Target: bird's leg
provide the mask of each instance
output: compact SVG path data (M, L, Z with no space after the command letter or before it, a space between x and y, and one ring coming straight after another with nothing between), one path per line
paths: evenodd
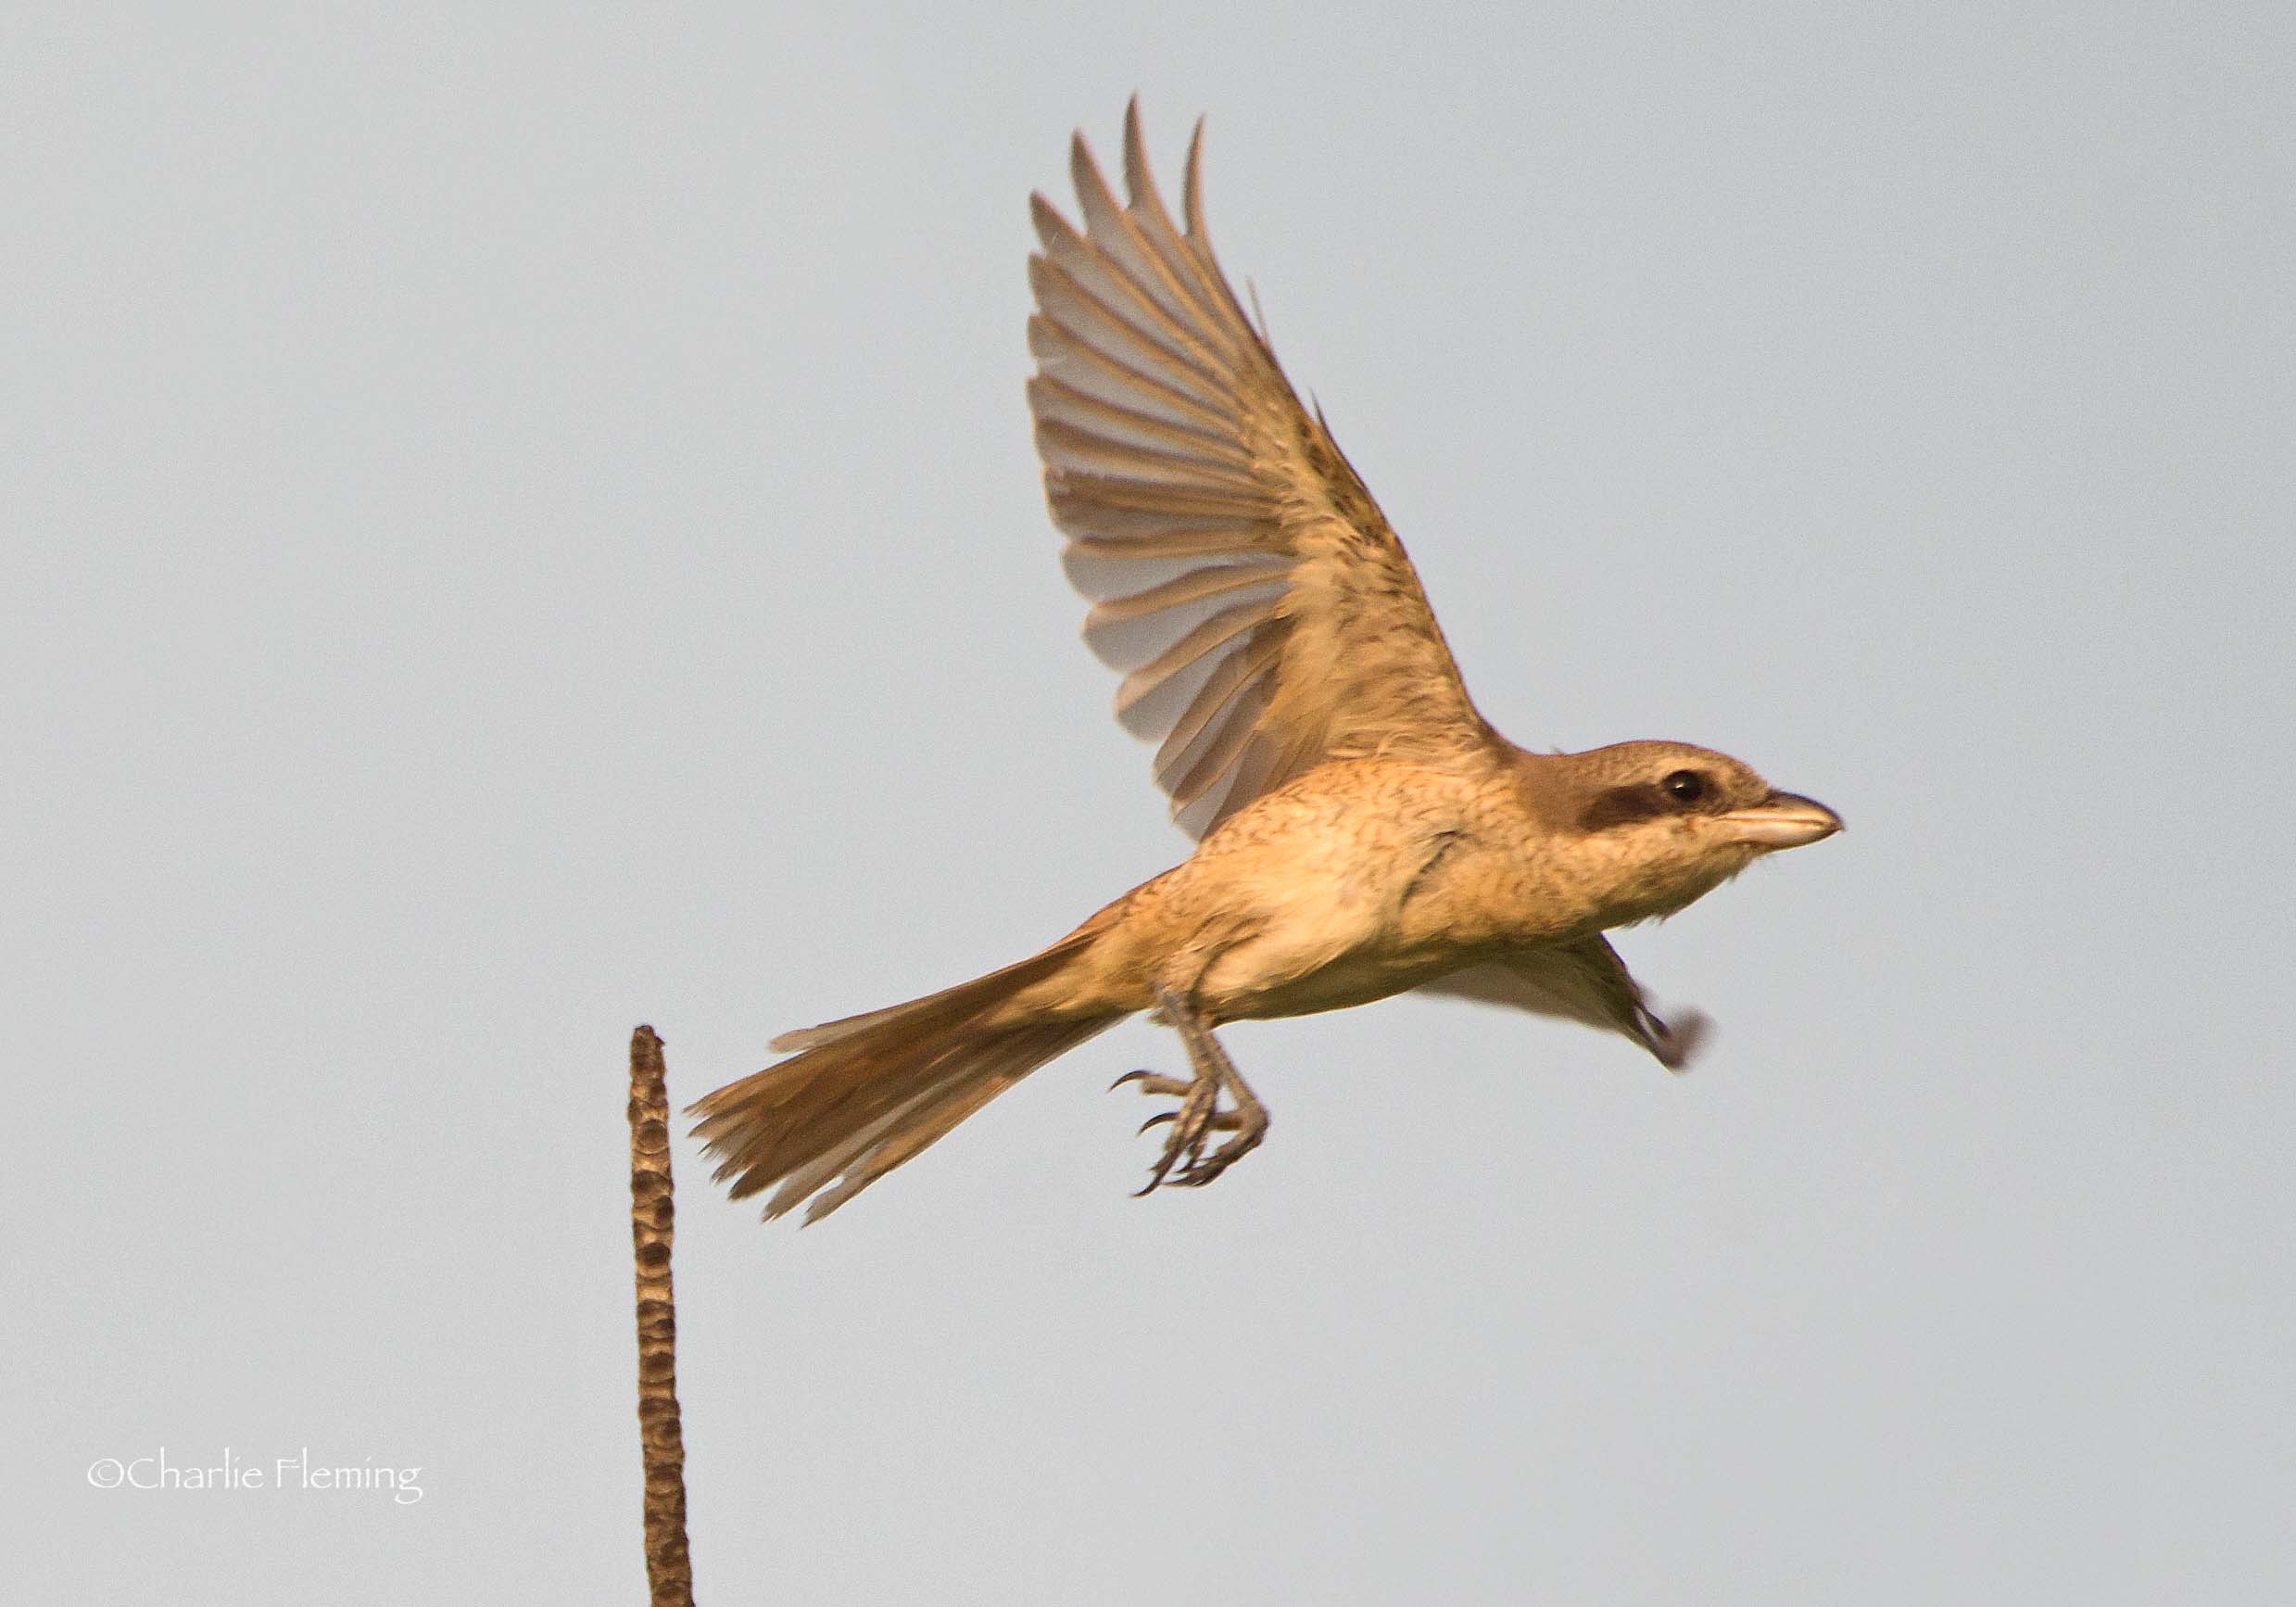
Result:
M1231 1109L1216 1113L1208 1127L1233 1134L1208 1156L1201 1154L1202 1139L1192 1148L1189 1166L1170 1181L1186 1186L1201 1186L1213 1181L1232 1163L1262 1144L1270 1122L1266 1107L1242 1077L1203 1018L1190 1015L1174 1022L1200 1071L1208 1061L1234 1103Z
M1241 1077L1203 1016L1160 982L1153 987L1158 1015L1179 1033L1190 1056L1193 1076L1187 1082L1138 1070L1117 1080L1116 1086L1137 1082L1145 1094L1180 1097L1180 1109L1151 1118L1141 1130L1168 1121L1172 1128L1148 1183L1137 1193L1144 1195L1166 1183L1202 1187L1262 1142L1269 1123L1266 1107ZM1222 1131L1234 1135L1208 1155L1204 1151L1210 1133ZM1218 1099L1224 1090L1234 1103L1222 1110Z

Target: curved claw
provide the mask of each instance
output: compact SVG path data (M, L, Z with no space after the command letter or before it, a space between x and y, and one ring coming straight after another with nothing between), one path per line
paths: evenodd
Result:
M1205 1186L1222 1175L1235 1157L1222 1160L1217 1155L1195 1161L1165 1180L1170 1185L1192 1187Z
M1177 1110L1162 1113L1150 1117L1136 1130L1136 1136L1146 1133L1149 1130L1158 1125L1177 1120L1180 1113Z
M1127 1083L1150 1078L1154 1074L1149 1069L1140 1069L1122 1075L1110 1083L1107 1091L1114 1091Z

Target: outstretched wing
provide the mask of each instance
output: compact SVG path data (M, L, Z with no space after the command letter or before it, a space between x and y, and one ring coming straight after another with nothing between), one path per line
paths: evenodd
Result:
M1028 386L1052 518L1068 538L1068 576L1094 602L1084 630L1089 645L1126 677L1116 696L1117 717L1134 734L1161 741L1154 768L1180 822L1193 834L1330 756L1454 747L1488 740L1400 542L1320 419L1306 412L1217 264L1204 228L1200 187L1201 121L1188 154L1181 231L1168 216L1147 169L1135 102L1124 126L1128 205L1116 202L1079 133L1071 153L1084 228L1080 233L1039 194L1031 209L1043 249L1029 259L1037 309L1028 327L1039 371Z
M1620 956L1600 933L1572 943L1520 951L1420 985L1417 993L1461 998L1567 1019L1624 1034L1645 1047L1669 1069L1681 1070L1697 1051L1710 1026L1703 1012L1688 1010L1678 1013L1673 1026L1656 1015Z

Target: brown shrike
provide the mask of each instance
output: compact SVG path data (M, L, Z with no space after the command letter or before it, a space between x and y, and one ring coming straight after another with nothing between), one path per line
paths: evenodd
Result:
M1177 227L1148 173L1135 104L1125 120L1126 203L1116 201L1079 134L1070 158L1084 228L1034 196L1030 407L1053 521L1066 536L1069 577L1091 599L1085 639L1125 675L1116 712L1134 734L1160 740L1154 773L1197 846L1186 862L1120 896L1041 953L945 992L776 1038L787 1058L700 1100L698 1130L738 1198L772 1187L769 1218L809 1199L808 1221L831 1211L1045 1062L1142 1009L1179 1032L1193 1074L1120 1078L1178 1102L1147 1186L1207 1183L1265 1137L1268 1116L1212 1034L1222 1022L1332 1010L1414 989L1513 1006L1626 1034L1671 1068L1684 1064L1702 1021L1659 1021L1603 931L1680 910L1763 854L1826 838L1841 821L1815 801L1774 789L1739 760L1684 743L1638 740L1571 754L1522 751L1494 731L1470 702L1404 549L1319 416L1307 413L1216 262L1203 222L1197 126Z

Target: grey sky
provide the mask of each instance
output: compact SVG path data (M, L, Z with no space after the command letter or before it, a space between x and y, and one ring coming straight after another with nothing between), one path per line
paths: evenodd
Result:
M17 8L0 26L0 972L19 1095L0 1222L0 1498L31 1537L0 1555L0 1596L97 1601L631 1601L641 1592L620 1082L629 1027L659 1026L680 1102L762 1064L774 1031L909 996L1020 955L1181 854L1056 565L1025 424L1027 191L1064 192L1069 129L1109 149L1135 88L1165 170L1206 110L1211 232L1405 538L1484 712L1526 746L1675 736L1731 750L1851 825L1620 944L1651 988L1719 1019L1710 1055L1678 1081L1615 1038L1412 1000L1227 1034L1276 1117L1269 1145L1209 1191L1130 1200L1153 1152L1110 1078L1180 1051L1136 1024L1053 1066L820 1229L762 1228L679 1147L682 1353L696 1567L707 1601L907 1602L2271 1602L2296 1589L2296 1415L2288 617L2296 585L2296 30L2285 6L1545 6L1437 14L1223 6L953 8L405 7L376 16ZM167 1455L420 1466L423 1493L95 1490L92 1461Z

